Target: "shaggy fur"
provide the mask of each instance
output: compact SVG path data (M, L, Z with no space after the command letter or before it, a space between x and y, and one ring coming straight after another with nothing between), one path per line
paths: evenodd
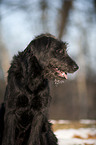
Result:
M48 121L48 109L50 102L51 98L49 92L48 79L57 79L61 80L67 78L67 73L72 73L78 69L78 67L74 61L69 57L66 50L67 48L66 43L63 42L57 39L53 36L49 34L42 34L34 39L23 52L21 52L16 56L14 56L11 66L8 72L8 84L6 89L5 98L6 98L5 107L4 128L2 145L57 145L57 139L51 129L51 125Z
M0 145L1 145L2 141L3 134L4 126L4 118L5 110L5 106L3 102L0 106Z

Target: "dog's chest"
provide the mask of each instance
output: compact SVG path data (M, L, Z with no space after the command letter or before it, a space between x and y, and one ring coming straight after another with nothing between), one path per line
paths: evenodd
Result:
M47 84L44 82L40 84L34 92L34 97L31 99L30 104L32 109L39 110L47 106L49 102L50 98L49 95L49 88L48 84Z

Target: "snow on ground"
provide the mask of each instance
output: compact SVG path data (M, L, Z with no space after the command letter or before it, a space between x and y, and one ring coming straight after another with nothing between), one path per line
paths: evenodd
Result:
M72 121L66 120L48 120L53 124L57 124L55 123L62 124L68 124Z
M89 134L90 135L95 136L96 134L96 129L94 128L81 128L77 129L69 129L57 130L55 133L56 137L57 135L59 145L96 145L96 139L88 139ZM74 138L75 136L79 136L81 138Z
M54 124L58 123L59 124L68 124L72 122L68 120L50 120L51 123ZM81 119L79 122L82 124L96 124L96 120L91 120L85 119Z
M81 118L80 123L85 124L96 124L96 120L92 120L84 119L86 120L82 119Z

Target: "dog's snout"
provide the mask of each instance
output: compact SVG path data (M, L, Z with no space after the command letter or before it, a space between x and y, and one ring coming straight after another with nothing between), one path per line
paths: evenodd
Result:
M71 57L67 56L67 60L66 58L67 61L66 61L69 67L68 72L71 73L72 73L78 70L79 68L79 67Z

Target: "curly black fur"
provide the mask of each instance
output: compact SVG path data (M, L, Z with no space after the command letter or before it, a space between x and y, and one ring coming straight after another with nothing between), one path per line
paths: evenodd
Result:
M34 39L23 52L21 52L16 56L14 56L11 66L8 72L8 84L6 89L5 98L6 98L5 107L4 128L2 145L57 145L57 139L51 129L51 125L48 121L48 110L51 98L49 94L48 78L49 79L55 79L55 78L60 80L66 78L67 73L71 73L77 70L79 68L78 67L74 61L69 57L66 50L67 48L67 44L57 39L53 36L50 34L42 34Z

